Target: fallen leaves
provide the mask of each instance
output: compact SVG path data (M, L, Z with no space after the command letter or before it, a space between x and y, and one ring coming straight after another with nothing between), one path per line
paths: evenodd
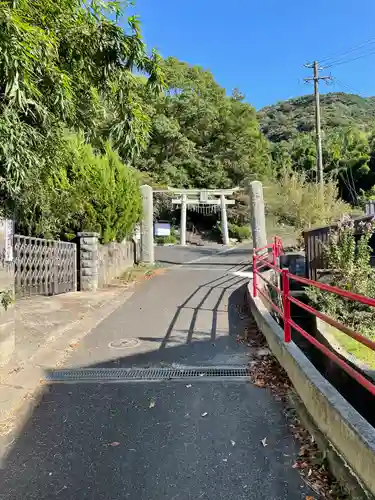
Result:
M308 485L310 489L316 493L316 497L328 500L348 499L348 497L344 495L338 484L326 468L325 464L324 455L319 451L314 438L302 425L296 414L288 411L289 426L294 437L300 444L298 456L292 463L291 467L298 470L302 477L304 482ZM256 387L269 389L276 400L281 404L288 402L288 393L292 389L290 381L286 373L275 358L264 349L261 351L261 355L254 359L254 354L249 365L249 373L251 381ZM259 348L267 346L264 336L258 331L254 331L254 322L251 318L249 328L247 332L246 339L247 345ZM315 496L306 496L304 500L315 500ZM261 442L264 447L268 445L265 437ZM289 455L284 454L285 460L290 461Z
M285 401L291 386L288 377L275 358L269 355L262 356L250 365L249 370L250 377L255 386L262 388L267 387L271 390L276 399Z
M304 469L304 468L308 467L308 463L304 461L297 461L293 464L292 468Z
M254 384L255 385L262 388L265 387L266 383L263 379L260 378L258 379L259 378L255 379Z

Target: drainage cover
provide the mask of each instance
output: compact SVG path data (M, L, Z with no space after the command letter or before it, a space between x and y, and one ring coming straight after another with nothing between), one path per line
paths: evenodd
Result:
M46 380L52 382L69 382L104 383L144 381L179 380L194 379L198 381L207 381L215 379L236 380L246 379L248 376L248 368L219 366L211 367L189 367L167 368L116 368L82 369L74 369L56 370L52 371L47 375Z
M118 349L122 349L133 348L139 345L140 343L141 342L137 339L134 338L130 339L121 339L110 342L108 345L109 348Z

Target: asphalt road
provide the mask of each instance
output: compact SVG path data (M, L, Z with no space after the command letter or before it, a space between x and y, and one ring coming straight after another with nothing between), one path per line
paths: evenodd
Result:
M249 381L229 382L219 379L212 382L197 380L188 383L171 381L142 383L94 384L75 383L51 385L20 435L10 449L0 476L0 500L84 499L177 500L240 500L244 499L291 500L304 499L311 494L293 466L298 448L290 433L282 405L265 390L252 385ZM186 263L176 248L162 258L171 261L175 258L181 265L173 265L166 273L140 285L136 293L120 308L88 335L68 362L69 367L105 367L193 365L233 365L244 366L255 353L237 342L236 337L242 333L247 321L244 306L246 279L240 274L249 269L250 249L245 247L225 253L205 254L201 248L189 254L194 262ZM130 349L113 349L109 343L131 338L137 345ZM266 437L266 447L260 441Z
M221 254L220 252L225 252L229 249L223 245L217 244L213 244L209 246L201 246L189 245L185 247L175 246L159 246L155 247L155 257L156 261L167 267L179 264L189 264L190 262Z

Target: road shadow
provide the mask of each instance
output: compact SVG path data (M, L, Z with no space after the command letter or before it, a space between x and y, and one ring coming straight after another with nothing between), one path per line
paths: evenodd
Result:
M247 279L234 276L220 276L220 277L201 284L177 308L163 337L138 337L139 340L155 344L155 349L145 352L127 355L116 359L104 360L93 365L85 365L86 368L92 367L101 368L141 366L139 367L162 366L174 363L187 363L194 365L205 363L214 364L221 353L228 355L233 354L233 358L239 353L243 353L243 348L238 346L238 338L243 330L246 319L244 312L246 305ZM185 330L179 330L179 338L172 337L177 322L181 315L187 308L191 313L191 318ZM210 326L203 331L197 328L197 319L201 310L212 314ZM218 317L221 313L226 315L228 328L225 332L218 329ZM189 303L199 294L202 289L206 289L204 295L195 306L190 307ZM217 296L213 305L205 308L205 303L209 300L210 296L216 290ZM228 306L224 307L223 300L228 293Z
M188 265L193 263L192 261L205 258L219 256L225 252L232 256L246 256L249 260L252 254L252 250L248 248L241 248L243 247L235 248L216 247L212 248L208 247L185 246L187 247L175 246L169 247L156 247L155 252L155 258L160 264L171 265Z
M210 339L213 343L216 339L218 311L219 312L221 304L226 293L230 288L235 287L238 289L246 283L246 279L233 276L221 276L212 280L202 284L190 294L180 306L178 306L174 316L171 321L161 345L161 348L165 348L169 340L183 309L188 308L191 300L203 289L205 289L205 293L196 306L192 309L193 313L187 333L186 343L191 343L193 338L196 323L199 312L204 309L205 303L214 290L220 288L220 293L212 309L213 316L212 314L211 337ZM230 299L229 298L228 311L231 309Z

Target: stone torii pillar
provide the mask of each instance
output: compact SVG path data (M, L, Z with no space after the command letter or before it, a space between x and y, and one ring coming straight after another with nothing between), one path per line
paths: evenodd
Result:
M223 240L224 245L229 245L229 240L228 223L227 219L226 202L225 196L226 195L222 194L220 195L221 209L222 230L222 234Z
M169 188L166 190L155 191L158 192L173 192L178 196L172 200L172 205L181 205L180 242L182 246L186 245L186 211L188 205L209 205L220 205L221 207L222 230L223 242L225 245L229 245L229 238L227 214L227 205L235 205L235 200L226 199L225 195L230 196L240 188L226 189L202 189L198 188L190 189L181 189Z
M186 194L183 194L181 198L181 211L180 232L180 242L181 246L185 246L186 244L186 238L187 218L187 198Z
M154 251L153 228L153 190L151 186L147 185L142 185L141 188L142 199L143 215L141 225L141 262L153 265L154 263Z
M265 216L265 210L263 192L263 184L259 181L252 181L249 186L249 191L251 203L251 223L253 243L253 248L264 248L267 244L267 238Z

